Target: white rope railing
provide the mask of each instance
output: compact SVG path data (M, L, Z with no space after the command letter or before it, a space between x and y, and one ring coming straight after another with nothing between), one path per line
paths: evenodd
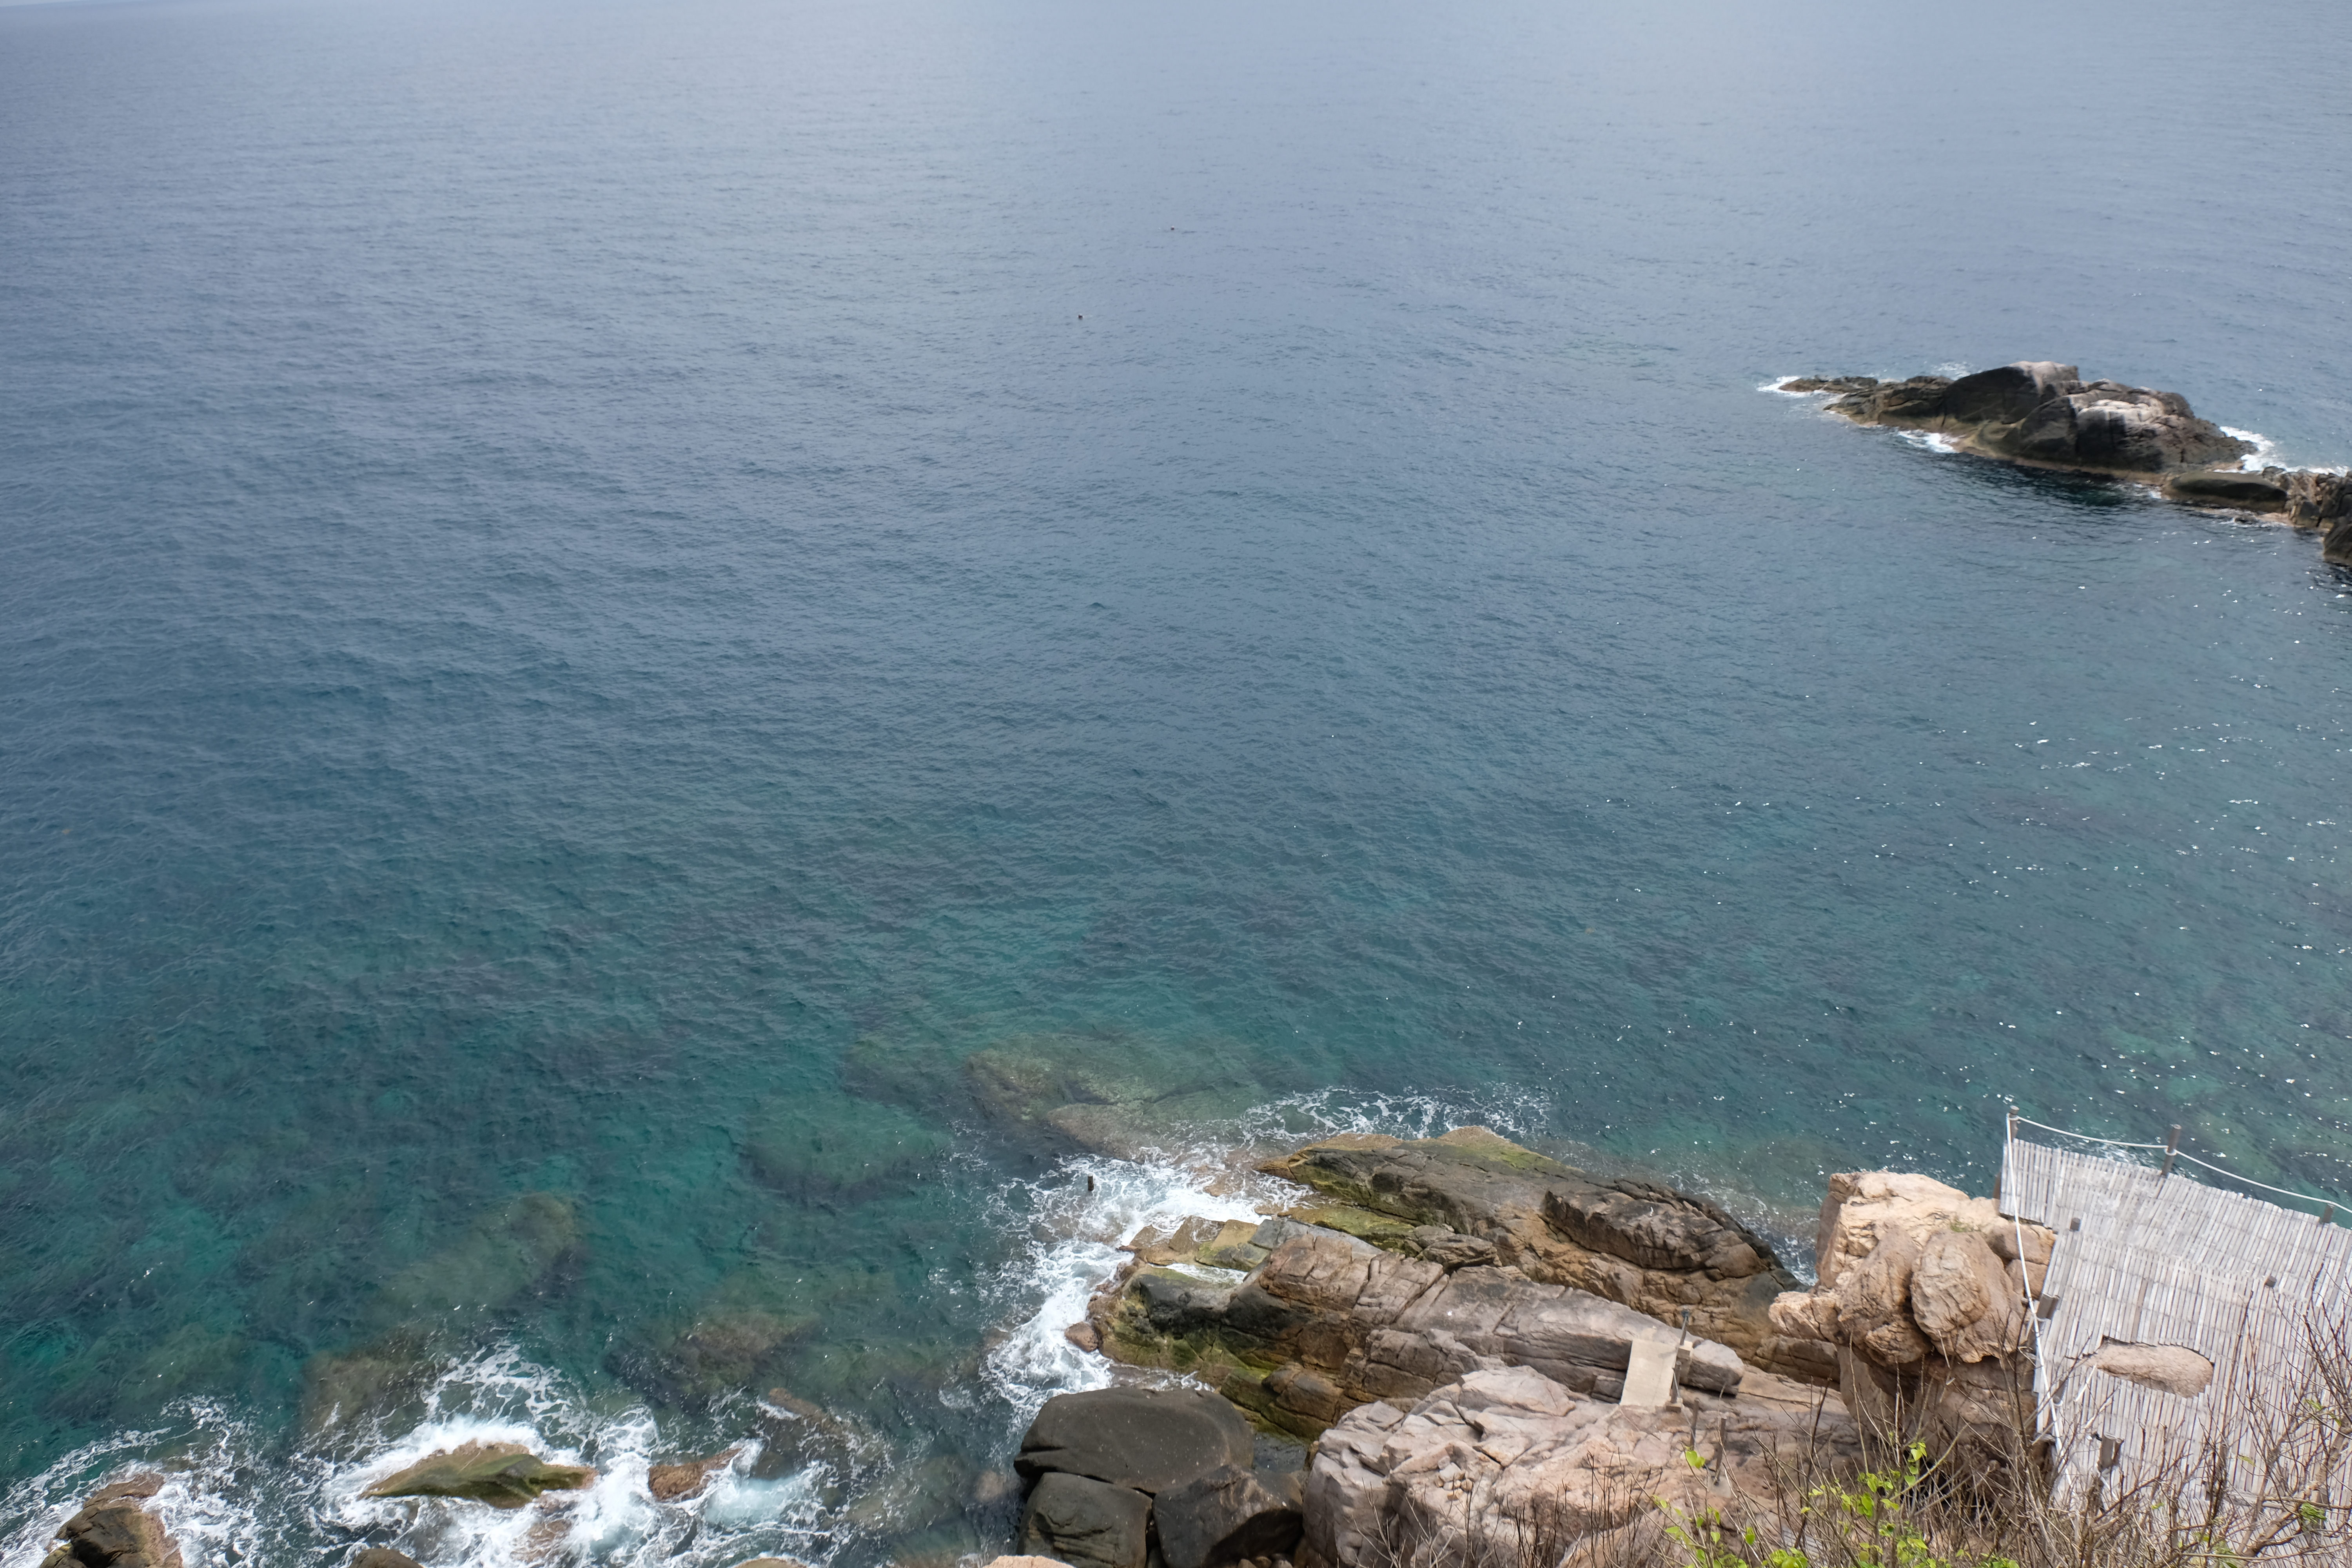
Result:
M2176 1128L2174 1140L2167 1142L2138 1142L2085 1134L2031 1120L2011 1110L2008 1114L2008 1139L2015 1142L2017 1126L2031 1126L2063 1136L2119 1148L2159 1150L2166 1153L2165 1173L2169 1174L2175 1159L2187 1161L2231 1181L2324 1207L2323 1220L2330 1220L2342 1205L2336 1200L2315 1196L2263 1183L2179 1149L2178 1139L2179 1129Z
M2159 1142L2133 1142L2076 1132L2031 1120L2012 1111L2009 1118L2012 1130L2017 1125L2028 1125L2084 1141L2127 1148L2166 1149L2168 1145Z

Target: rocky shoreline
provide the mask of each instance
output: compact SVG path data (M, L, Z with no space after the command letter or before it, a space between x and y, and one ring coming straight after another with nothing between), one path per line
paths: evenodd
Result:
M2322 558L2330 564L2352 565L2352 476L2331 470L2242 468L2257 447L2197 415L2180 395L2083 378L2075 366L2051 362L2021 362L1958 378L1922 376L1893 383L1865 376L1798 377L1779 383L1774 391L1830 395L1827 410L1859 424L1923 431L1942 437L1959 451L2022 466L2143 482L2181 505L2272 518L2322 533Z
M2020 1465L2033 1308L2053 1237L1926 1176L1864 1172L1832 1176L1814 1239L1815 1286L1802 1287L1766 1238L1704 1198L1636 1179L1596 1177L1474 1126L1422 1140L1355 1133L1318 1140L1256 1167L1297 1188L1297 1202L1263 1205L1258 1223L1199 1217L1143 1229L1067 1338L1136 1371L1103 1388L1049 1398L1010 1461L1021 1495L1014 1551L1070 1568L1431 1568L1478 1555L1480 1542L1534 1542L1548 1565L1570 1549L1638 1554L1679 1518L1764 1509L1794 1475L1851 1475L1873 1436L1928 1442L1956 1473ZM547 1461L519 1444L475 1442L431 1454L368 1487L365 1497L443 1499L496 1510L535 1510L538 1560L561 1557L568 1496L595 1483L593 1469ZM164 1477L120 1475L64 1523L41 1568L182 1568L183 1555L149 1508ZM651 1467L647 1487L665 1504L699 1493L738 1457L733 1450ZM361 1546L352 1568L418 1568L389 1545ZM821 1410L785 1412L813 1435L831 1429ZM2150 1363L2137 1375L2179 1381L2196 1369Z
M1307 1197L1255 1226L1190 1221L1131 1239L1132 1260L1096 1297L1071 1338L1128 1364L1180 1370L1217 1389L1181 1397L1223 1406L1224 1447L1197 1437L1166 1450L1149 1485L1131 1454L1105 1458L1073 1433L1150 1430L1153 1391L1120 1387L1049 1400L1018 1466L1033 1482L1015 1551L1081 1568L1429 1568L1477 1556L1480 1542L1533 1543L1547 1564L1575 1550L1615 1556L1654 1547L1675 1520L1763 1509L1791 1475L1852 1474L1871 1438L1927 1441L1958 1474L2021 1464L2020 1395L2032 1385L2027 1321L2053 1237L1999 1217L1993 1205L1920 1175L1862 1172L1832 1177L1814 1242L1818 1285L1801 1289L1765 1240L1702 1198L1644 1183L1595 1178L1475 1127L1430 1140L1351 1135L1316 1142L1258 1168L1307 1188ZM1237 1441L1243 1417L1265 1432L1311 1442L1304 1481L1251 1472Z

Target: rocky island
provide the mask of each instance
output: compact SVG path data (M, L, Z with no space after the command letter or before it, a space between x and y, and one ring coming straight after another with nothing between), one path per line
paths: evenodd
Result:
M2296 527L2324 531L2323 555L2332 564L2352 565L2352 477L2330 470L2242 468L2257 447L2195 413L2181 395L2102 380L2084 381L2076 366L2053 362L2020 362L1955 379L1931 375L1890 382L1865 376L1801 377L1781 382L1776 391L1831 395L1828 410L1855 422L1934 433L1960 451L2029 467L2137 480L2182 504L2276 517Z

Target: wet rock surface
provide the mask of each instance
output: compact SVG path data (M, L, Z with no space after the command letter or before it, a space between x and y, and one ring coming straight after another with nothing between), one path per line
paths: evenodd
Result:
M648 1490L656 1500L672 1501L692 1497L702 1491L716 1475L729 1464L740 1448L730 1448L719 1453L689 1460L648 1466Z
M140 1505L161 1490L163 1477L142 1475L120 1480L98 1490L60 1528L58 1543L41 1560L41 1568L183 1568L183 1555L160 1521Z
M1676 1344L1684 1336L1640 1312L1573 1288L1535 1281L1519 1269L1482 1263L1450 1268L1432 1259L1386 1252L1349 1236L1300 1228L1239 1284L1223 1287L1172 1269L1137 1268L1116 1296L1097 1299L1103 1342L1122 1360L1185 1369L1216 1380L1226 1396L1276 1429L1310 1438L1353 1406L1375 1400L1409 1401L1471 1372L1510 1365L1529 1365L1579 1393L1617 1398L1634 1340ZM1694 1337L1681 1345L1677 1374L1684 1384L1718 1394L1737 1393L1748 1370L1730 1348Z
M423 1568L415 1561L405 1554L389 1547L372 1546L362 1549L352 1561L349 1568Z
M584 1489L594 1482L596 1472L586 1467L549 1463L519 1444L472 1442L433 1454L365 1489L362 1496L373 1499L415 1497L469 1499L504 1509L522 1508L548 1491Z

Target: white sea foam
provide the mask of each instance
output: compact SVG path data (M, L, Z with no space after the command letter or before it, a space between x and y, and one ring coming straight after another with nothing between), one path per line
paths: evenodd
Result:
M2256 472L2276 462L2277 442L2257 432L2223 426L2222 430L2231 437L2253 444L2255 452L2242 459L2238 466L2241 471Z
M1549 1103L1534 1093L1469 1097L1400 1096L1328 1090L1271 1101L1231 1121L1201 1124L1170 1135L1174 1150L1135 1161L1092 1153L1066 1159L1046 1178L1010 1185L999 1194L996 1219L1006 1231L1027 1234L1023 1256L1006 1269L993 1289L1003 1298L1011 1323L983 1362L989 1387L1024 1418L1053 1394L1109 1385L1114 1363L1069 1343L1064 1330L1083 1320L1087 1300L1128 1258L1118 1248L1149 1226L1171 1226L1190 1216L1253 1221L1298 1201L1298 1190L1253 1170L1256 1159L1312 1138L1343 1132L1383 1132L1408 1138L1427 1137L1469 1122L1521 1137L1548 1120Z
M984 1363L991 1389L1025 1415L1055 1393L1105 1386L1111 1382L1111 1363L1068 1342L1063 1331L1084 1318L1087 1300L1126 1260L1118 1247L1151 1225L1170 1226L1189 1216L1254 1221L1275 1196L1270 1178L1240 1176L1220 1159L1146 1163L1090 1154L1066 1160L1051 1176L1024 1184L1024 1203L1008 1193L1002 1206L1007 1216L1024 1210L1028 1237L1024 1257L1010 1268L1001 1285L1021 1316L987 1353Z
M1759 385L1755 389L1760 392L1793 397L1822 395L1819 392L1790 391L1786 384L1802 378L1797 374L1779 376Z
M123 1433L71 1454L0 1495L0 1559L38 1561L56 1531L100 1481L137 1468L140 1456L168 1447L165 1486L145 1504L181 1548L190 1568L319 1559L320 1537L389 1542L430 1568L511 1568L567 1561L625 1568L717 1568L779 1552L820 1563L832 1554L823 1469L801 1468L770 1480L751 1476L758 1445L745 1446L700 1498L663 1505L652 1500L646 1471L660 1441L654 1415L643 1407L596 1401L509 1347L495 1347L449 1366L427 1394L425 1418L397 1434L362 1436L356 1458L283 1452L274 1435L254 1432L213 1401L192 1401L171 1408L160 1428ZM520 1443L548 1460L593 1467L597 1479L581 1493L551 1493L531 1507L509 1510L438 1499L365 1499L365 1489L434 1452L470 1441Z
M1924 449L1944 455L1957 455L1959 449L1952 438L1941 432L1896 429L1895 433L1897 438Z

